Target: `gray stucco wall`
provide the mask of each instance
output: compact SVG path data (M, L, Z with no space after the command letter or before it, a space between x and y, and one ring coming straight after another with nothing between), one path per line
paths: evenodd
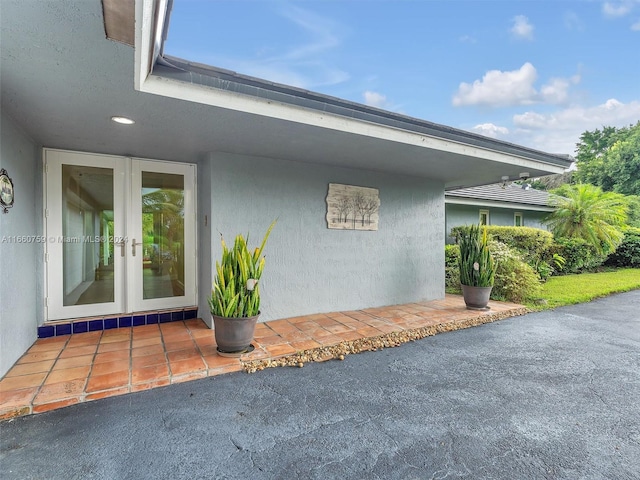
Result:
M211 251L212 247L211 221L212 201L212 163L208 159L198 162L197 173L197 184L198 206L197 220L198 250L197 261L198 277L198 312L200 317L211 327L213 322L209 315L208 298L212 284L212 264L212 255Z
M476 224L479 222L479 214L480 210L489 210L489 225L514 226L514 216L515 212L520 212L523 216L523 226L547 230L546 226L541 222L548 214L548 212L540 212L529 210L523 210L503 208L477 206L453 204L446 204L446 221L447 243L452 243L453 239L450 236L451 229L457 226Z
M261 282L262 310L261 321L314 313L356 309L442 298L444 293L444 189L442 184L424 179L270 159L215 153L210 156L211 170L201 169L199 175L201 185L207 182L206 174L210 173L211 195L210 229L204 229L202 215L199 221L199 235L211 234L213 265L220 256L219 231L230 242L237 233L250 233L253 245L258 243L272 220L278 218L266 249L266 268ZM379 231L329 230L326 224L326 198L329 182L377 188L381 198ZM207 317L206 310L207 285L201 285L200 316ZM207 265L205 255L199 255L201 265Z
M7 214L0 213L0 284L0 371L0 377L4 375L13 364L35 341L37 333L38 319L42 318L43 298L41 277L43 244L34 242L18 243L14 237L32 238L42 234L41 205L39 201L42 181L40 173L40 150L37 144L21 131L9 117L2 113L0 117L0 168L6 169L14 184L15 202Z

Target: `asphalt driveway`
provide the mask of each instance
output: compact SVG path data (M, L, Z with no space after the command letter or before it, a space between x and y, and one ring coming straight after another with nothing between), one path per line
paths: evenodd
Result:
M4 479L160 479L201 478L304 479L308 478L399 479L640 479L640 290L581 305L518 317L461 331L442 334L396 348L350 356L343 360L292 368L269 369L252 375L238 373L92 402L0 424L0 476Z

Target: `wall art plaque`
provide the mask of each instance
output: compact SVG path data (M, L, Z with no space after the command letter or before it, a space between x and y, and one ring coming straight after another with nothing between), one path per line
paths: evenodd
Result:
M378 189L373 188L340 184L330 183L326 199L327 207L327 212L326 217L328 228L333 229L366 230L378 231L380 201Z

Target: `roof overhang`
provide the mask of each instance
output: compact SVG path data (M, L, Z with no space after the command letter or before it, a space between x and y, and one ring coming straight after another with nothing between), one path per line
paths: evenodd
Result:
M163 62L162 49L170 0L135 0L135 49L105 38L105 20L100 1L73 0L43 4L13 0L3 0L1 63L2 107L39 143L49 147L172 160L195 161L210 157L209 153L222 152L431 178L450 189L498 182L504 175L516 180L524 170L533 177L562 172L570 162L561 157L374 108L175 59L178 69ZM136 126L124 128L109 121L114 114L136 119Z
M550 206L534 205L510 202L492 201L493 200L453 197L452 197L445 194L445 203L455 205L464 205L480 207L499 208L503 208L519 210L549 212L553 212L554 208Z
M170 14L171 1L142 0L137 3L137 24L141 26L136 37L136 68L137 88L144 92L245 113L275 120L339 133L350 141L371 139L376 143L387 142L401 149L404 145L418 158L402 166L390 160L397 157L391 156L386 159L387 168L402 173L434 177L445 182L447 189L497 180L492 170L505 172L500 177L507 176L516 178L522 170L531 171L536 176L563 172L570 164L565 157L540 152L432 123L275 83L200 64L194 64L180 59L160 57ZM466 180L456 166L470 168L469 161L477 168L491 170L484 178L476 172ZM385 165L373 163L350 162L345 159L344 166L385 170ZM450 175L432 171L434 167L441 171L447 161L453 169ZM416 169L420 161L423 168Z

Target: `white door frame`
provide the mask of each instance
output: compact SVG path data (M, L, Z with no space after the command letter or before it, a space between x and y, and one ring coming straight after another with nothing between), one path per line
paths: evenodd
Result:
M137 159L133 159L131 166L131 186L128 248L127 257L130 266L128 279L129 285L129 311L153 310L191 306L196 305L197 300L196 277L196 250L197 246L196 237L196 166L191 164ZM184 260L185 277L184 296L149 299L143 299L143 270L141 250L142 236L142 198L140 190L142 183L142 171L184 175L184 241L185 245Z
M197 305L197 273L196 269L197 247L196 214L196 164L191 164L51 149L43 149L44 173L44 193L45 269L45 317L47 321L85 317L132 313L140 311L180 308ZM64 306L63 273L62 255L64 243L62 228L62 164L114 169L114 232L108 232L117 240L123 239L123 246L114 246L114 302ZM181 174L185 177L184 191L185 195L184 221L185 241L185 296L143 300L142 289L142 257L140 249L133 255L132 241L140 242L142 237L141 171Z

